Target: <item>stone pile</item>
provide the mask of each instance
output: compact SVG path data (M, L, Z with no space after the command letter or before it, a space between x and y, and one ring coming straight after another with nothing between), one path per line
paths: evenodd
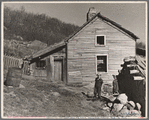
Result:
M120 117L141 117L141 113L140 108L141 110L141 105L139 103L135 103L132 101L128 101L128 99L127 95L123 93L124 94L120 94L116 97L112 96L109 97L109 101L106 103L104 108L102 109L109 111L115 115L115 116Z

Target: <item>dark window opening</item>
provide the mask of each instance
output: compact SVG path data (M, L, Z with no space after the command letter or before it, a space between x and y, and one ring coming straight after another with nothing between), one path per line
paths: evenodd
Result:
M97 72L107 72L107 56L97 56Z
M36 67L39 68L44 68L46 65L46 61L45 60L41 60L41 61L36 62Z
M105 36L97 36L97 45L105 45Z

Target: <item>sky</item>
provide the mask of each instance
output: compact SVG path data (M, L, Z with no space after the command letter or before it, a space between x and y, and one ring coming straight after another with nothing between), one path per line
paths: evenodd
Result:
M147 22L146 18L147 14L146 6L145 2L134 2L120 3L103 2L105 3L97 2L70 2L60 2L56 3L50 2L42 2L38 3L32 2L26 3L17 2L19 3L5 2L4 5L13 9L21 9L21 5L22 6L24 7L26 12L36 13L41 14L45 14L48 16L52 17L57 18L62 21L66 23L69 23L81 26L86 22L86 15L90 7L94 7L95 8L97 12L99 12L104 16L112 20L121 25L128 30L132 32L141 39L137 40L140 42L146 43L146 26Z

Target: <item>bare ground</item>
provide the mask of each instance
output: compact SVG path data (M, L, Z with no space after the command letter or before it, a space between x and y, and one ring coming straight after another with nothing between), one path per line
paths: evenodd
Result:
M4 86L4 117L113 117L113 115L109 112L102 109L104 105L105 101L103 101L97 100L93 101L89 99L80 92L83 91L82 87L74 87L66 86L63 84L58 84L34 80L23 80L22 79L21 84L25 86L25 88L11 88Z

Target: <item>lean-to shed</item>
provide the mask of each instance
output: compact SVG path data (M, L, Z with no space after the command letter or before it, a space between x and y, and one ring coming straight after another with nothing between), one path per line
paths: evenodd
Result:
M30 63L34 65L33 71L39 72L35 74L39 75L38 73L42 73L43 70L48 81L62 81L66 83L83 83L90 82L94 81L96 74L101 74L101 76L105 82L112 82L113 78L112 75L117 73L118 69L121 69L120 66L123 62L123 59L128 56L136 56L136 40L139 38L131 32L127 30L120 25L111 20L96 12L94 8L90 8L87 14L87 21L79 30L69 37L61 42L54 45L48 47L34 54L30 60Z

